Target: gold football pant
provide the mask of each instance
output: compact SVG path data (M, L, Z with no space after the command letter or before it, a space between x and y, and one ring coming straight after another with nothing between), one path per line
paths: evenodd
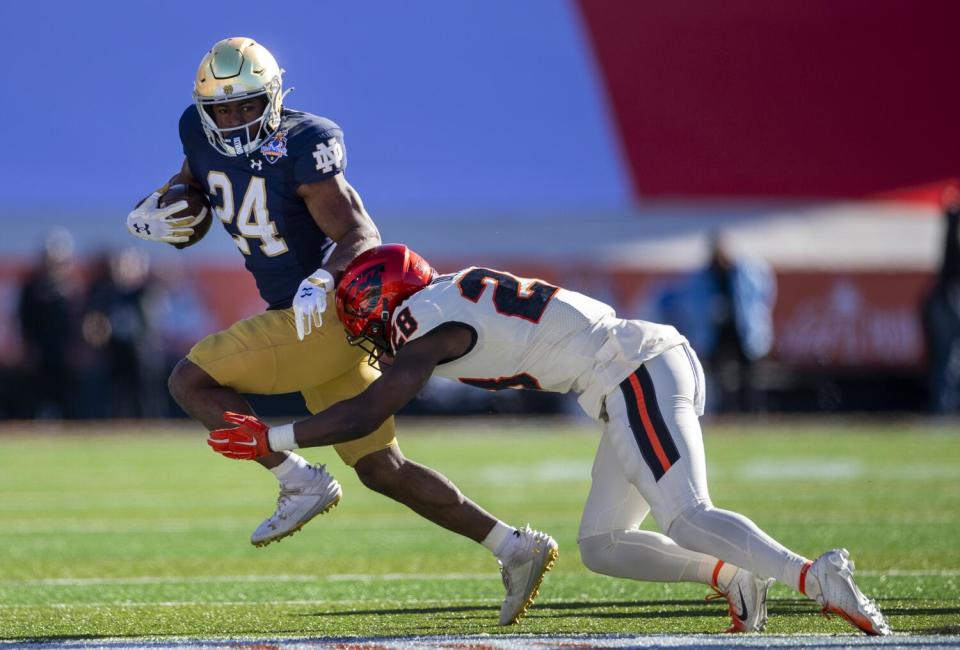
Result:
M301 392L310 412L316 413L340 401L357 395L378 377L378 371L367 364L365 352L348 344L344 331L333 309L326 310L321 328L316 328L301 342L297 337L292 309L268 311L237 322L227 329L204 338L193 347L187 357L219 383L242 393L266 395ZM396 444L394 421L391 417L372 433L360 439L333 446L343 461L350 466L366 455Z

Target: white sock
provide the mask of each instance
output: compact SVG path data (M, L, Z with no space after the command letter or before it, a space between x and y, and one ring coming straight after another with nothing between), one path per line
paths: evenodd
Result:
M278 479L280 483L286 485L298 483L308 482L314 479L315 475L315 471L310 463L300 456L294 453L288 453L287 458L279 465L269 469Z
M507 550L511 546L510 542L516 537L517 530L513 527L506 524L498 520L481 544L498 558L502 558Z

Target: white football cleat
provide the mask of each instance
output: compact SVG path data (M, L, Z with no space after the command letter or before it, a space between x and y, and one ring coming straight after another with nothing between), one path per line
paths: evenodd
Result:
M538 594L544 576L553 566L558 556L558 546L554 539L545 533L532 530L528 526L513 533L519 538L518 545L506 560L499 562L506 595L501 607L499 621L500 626L515 624L524 616Z
M726 630L727 633L739 633L760 632L764 630L768 617L766 604L767 592L775 579L762 579L742 568L738 568L730 582L723 589L719 585L711 586L717 593L707 596L707 600L725 598L729 605L729 613L731 620L731 627Z
M251 537L251 544L260 547L281 539L297 532L315 516L325 513L337 505L341 499L342 489L340 485L325 469L325 465L313 466L317 476L313 482L288 486L282 484L275 512L260 524Z
M854 564L849 558L847 549L833 549L823 554L813 562L808 573L816 578L821 592L816 599L824 614L832 613L844 619L868 635L890 635L890 628L875 602L867 598L859 589L853 579Z

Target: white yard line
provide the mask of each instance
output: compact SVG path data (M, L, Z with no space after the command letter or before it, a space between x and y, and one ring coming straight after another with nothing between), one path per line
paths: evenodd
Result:
M14 580L0 580L0 587L9 586L59 586L80 587L106 585L167 584L199 584L248 582L252 583L295 582L360 582L393 581L457 580L496 579L496 572L466 573L424 574L402 573L372 574L333 574L326 576L281 575L199 576L148 576L105 578L57 578Z
M106 578L57 578L14 580L0 580L0 587L53 586L81 587L107 585L167 584L256 583L362 582L407 581L415 582L439 580L448 581L458 581L496 579L495 572L485 573L454 573L432 574L397 573L375 574L334 574L323 576L283 575L185 576L145 576ZM925 570L921 569L890 569L873 571L866 570L857 572L857 576L869 577L960 577L960 569Z
M23 580L6 580L0 581L0 586L87 586L110 585L163 584L193 584L216 583L253 582L314 582L321 578L309 576L287 575L242 575L238 576L151 576L104 578L58 578Z
M499 575L494 571L483 573L457 573L435 574L430 575L401 573L373 574L332 574L319 579L334 582L361 582L390 581L414 581L447 580L453 581L462 580L491 579L499 581Z
M142 640L109 638L52 642L48 640L14 646L35 650L68 650L94 648L113 650L149 650L195 648L225 649L279 647L288 650L344 649L399 650L435 650L440 647L455 650L554 650L562 648L630 649L644 647L669 648L677 650L699 650L703 648L779 648L785 649L808 648L813 650L881 647L887 649L960 648L954 637L940 635L871 637L846 635L711 635L699 634L677 635L656 634L650 635L495 635L481 634L464 636L438 635L399 637L322 638L312 637L262 638L258 637L204 638L178 637L163 640L147 638ZM0 648L5 647L5 642L0 641Z
M924 570L892 569L887 570L860 570L856 571L856 576L871 577L954 577L960 576L960 569Z
M59 608L63 609L78 608L95 608L104 607L115 608L134 607L138 608L151 607L214 606L218 607L239 606L254 606L260 608L267 606L314 606L331 603L341 606L370 606L370 600L310 599L271 600L268 602L243 600L245 601L193 600L145 602L116 601L72 603L14 604L0 603L0 609ZM493 606L494 602L490 599L459 600L443 599L422 599L412 598L393 601L400 605L433 606L464 605Z

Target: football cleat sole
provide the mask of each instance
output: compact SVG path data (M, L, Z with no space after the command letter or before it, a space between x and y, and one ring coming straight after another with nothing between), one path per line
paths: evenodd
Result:
M823 599L821 613L829 618L830 613L837 616L868 635L875 636L885 636L891 633L888 623L874 601L863 595L853 578L854 566L846 549L835 549L823 554L816 562L827 562L829 574L820 574L818 580L833 574L845 587L840 596L846 595L851 604L846 609L828 599L821 593ZM826 587L820 582L821 590Z
M527 599L516 615L509 621L502 624L503 626L517 624L521 619L525 617L529 609L538 595L541 586L546 573L552 569L558 558L558 548L551 546L548 550L548 557Z
M325 514L337 506L342 498L342 493L332 501L327 504L321 509L315 512L310 513L296 526L281 535L257 542L251 541L252 545L259 548L265 547L274 542L277 542L293 535L298 532L315 517Z
M850 615L841 609L834 607L827 607L821 611L825 617L829 618L829 614L833 614L841 618L859 629L866 634L872 636L885 636L890 634L889 628L885 627L877 627L868 617L857 615Z

